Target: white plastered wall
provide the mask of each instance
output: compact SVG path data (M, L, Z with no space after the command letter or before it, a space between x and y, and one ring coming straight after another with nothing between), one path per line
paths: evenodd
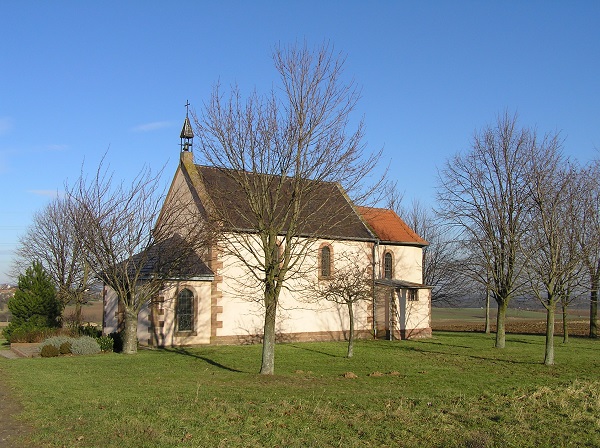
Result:
M118 331L118 319L117 314L119 309L118 298L115 292L111 289L105 286L104 285L103 294L103 334L107 335Z
M358 259L367 266L371 263L369 255L371 251L369 243L342 241L319 240L311 242L302 263L295 267L280 294L276 329L277 333L325 333L330 332L332 335L349 330L349 324L347 307L338 305L324 300L316 301L311 298L310 290L306 284L318 282L318 260L319 248L324 244L331 245L333 256L333 270L341 269L348 259ZM222 252L221 259L224 267L218 272L224 278L219 287L222 297L218 304L224 308L218 319L222 321L222 328L217 329L217 336L248 336L262 333L264 322L262 289L256 279L251 276L247 267L242 264L236 256ZM368 320L370 314L368 301L355 305L355 331L371 331L371 324ZM252 259L252 255L246 254L248 260Z
M421 247L408 246L390 245L381 244L379 247L379 267L380 271L379 276L383 279L383 266L384 254L391 251L393 258L393 273L392 278L422 284L422 256L423 252Z
M380 244L378 253L379 275L383 279L383 262L385 253L388 252L392 253L393 259L393 273L392 277L397 280L401 280L413 283L422 284L423 280L422 269L422 261L423 251L422 247L410 246L392 245ZM426 288L422 288L417 291L417 301L408 300L408 289L400 289L396 291L397 303L399 316L398 321L401 330L405 330L409 333L411 330L418 329L429 328L431 324L431 290Z
M137 337L140 344L146 345L153 336L160 346L204 344L210 343L211 306L211 281L186 281L184 282L171 282L160 293L157 301L152 304L148 303L143 306L138 315ZM175 312L177 293L186 288L193 292L194 300L194 328L192 332L176 332ZM117 312L119 308L117 295L111 288L106 288L104 312L104 323L103 334L109 334L119 330L119 319ZM151 331L151 306L155 309L154 321L156 325Z
M399 322L401 327L400 330L405 330L409 333L404 337L410 337L410 330L429 328L431 325L430 317L431 313L430 302L430 289L418 289L418 299L414 301L408 299L408 290L404 289L397 291L398 297L400 320Z
M211 283L208 281L184 281L170 283L161 293L162 301L159 306L163 311L159 320L163 322L160 333L162 341L159 345L172 346L182 345L205 344L210 343L211 329ZM178 332L176 326L176 306L178 294L185 289L190 290L193 295L194 311L193 330L190 332Z

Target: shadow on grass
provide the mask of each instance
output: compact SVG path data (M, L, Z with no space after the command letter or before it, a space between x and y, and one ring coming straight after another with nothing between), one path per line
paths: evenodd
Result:
M458 356L473 359L485 361L490 361L510 365L514 365L518 364L525 365L536 365L541 363L534 361L525 361L510 359L505 359L492 356L472 355L464 353L456 353L434 350L430 350L420 349L417 347L408 347L404 350L425 354L434 354ZM450 346L450 343L445 345Z
M208 358L208 357L195 354L184 348L179 347L177 348L163 348L162 350L166 352L178 354L187 356L201 360L215 367L232 372L243 373L243 371L229 367L217 362L212 359Z
M519 364L528 365L539 364L535 361L508 359L502 357L504 349L498 349L492 346L488 348L477 347L466 342L476 334L489 337L490 342L495 338L495 334L493 333L487 335L483 332L473 332L437 331L433 333L442 336L443 340L429 339L418 340L418 345L404 346L403 350L426 354L436 354L460 356L478 360L491 361L510 365ZM506 345L519 344L543 347L544 343L544 339L536 335L507 333ZM467 350L477 350L480 354L482 350L490 350L490 356L470 354L467 352L444 351L437 348L444 347ZM465 340L465 344L460 344ZM457 341L449 340L451 338Z
M335 358L346 358L346 356L338 355L311 348L291 344L287 346L297 349L311 352L316 353Z

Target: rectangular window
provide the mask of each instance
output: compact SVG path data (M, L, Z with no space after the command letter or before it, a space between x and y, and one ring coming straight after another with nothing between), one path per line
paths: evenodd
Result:
M409 289L407 293L408 299L408 301L418 301L418 290L414 289Z

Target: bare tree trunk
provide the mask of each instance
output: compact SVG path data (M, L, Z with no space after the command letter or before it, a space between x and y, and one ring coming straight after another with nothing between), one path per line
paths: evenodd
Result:
M595 278L592 283L592 288L590 296L590 325L589 338L597 338L598 336L598 282Z
M137 329L138 313L126 306L124 316L124 326L125 326L123 342L123 354L137 354Z
M354 331L354 318L352 302L348 302L349 321L350 327L349 333L348 346L347 357L349 358L353 357L353 353Z
M275 339L276 317L277 299L274 297L275 293L267 284L267 289L265 292L265 313L263 335L263 341L262 358L260 374L266 374L270 375L274 374L274 361Z
M501 349L505 348L505 326L506 312L508 305L507 301L498 302L497 319L496 336L495 347Z
M490 291L488 287L486 287L486 294L485 315L485 334L490 334L491 332L490 311Z
M76 300L75 307L75 324L78 329L81 325L82 307L82 300L80 297L81 293L79 293Z
M554 365L554 334L555 312L556 306L555 302L550 304L546 305L547 313L546 338L544 365Z
M568 318L568 308L567 304L563 303L562 306L562 315L563 323L562 321L563 331L563 344L567 344L569 339Z

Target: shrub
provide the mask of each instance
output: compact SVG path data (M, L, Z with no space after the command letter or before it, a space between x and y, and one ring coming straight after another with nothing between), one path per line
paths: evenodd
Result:
M61 355L70 354L71 354L71 342L69 341L62 343L59 348L59 352Z
M11 343L39 343L56 333L56 329L51 328L37 327L33 326L32 324L26 323L20 326L16 325L11 325L12 321L8 327L4 329L4 337Z
M41 357L57 357L59 354L59 349L54 346L55 345L47 344L49 345L42 346L40 353Z
M61 354L87 355L100 353L100 346L96 340L88 336L77 337L77 338L65 336L55 336L48 338L42 343L41 348L42 349L47 346L52 346Z
M96 339L102 336L102 332L101 329L94 325L88 324L84 326L79 326L79 334L83 336L89 336Z
M71 352L76 355L88 355L100 353L101 351L100 347L98 343L94 338L87 336L83 336L72 340L71 347Z
M114 343L114 339L107 335L105 336L101 336L97 338L96 339L97 343L99 344L100 348L103 352L109 352L113 351Z
M71 343L71 345L74 338L66 336L52 336L54 337L47 338L42 344L42 348L47 345L51 345L60 350L61 345L65 344L66 343Z
M12 342L12 335L19 329L25 328L27 332L34 329L44 329L48 327L58 327L61 310L61 306L56 296L56 290L51 278L40 263L34 262L32 266L26 270L25 274L19 275L18 287L14 295L8 302L8 307L12 315L11 323L4 332L6 338Z

